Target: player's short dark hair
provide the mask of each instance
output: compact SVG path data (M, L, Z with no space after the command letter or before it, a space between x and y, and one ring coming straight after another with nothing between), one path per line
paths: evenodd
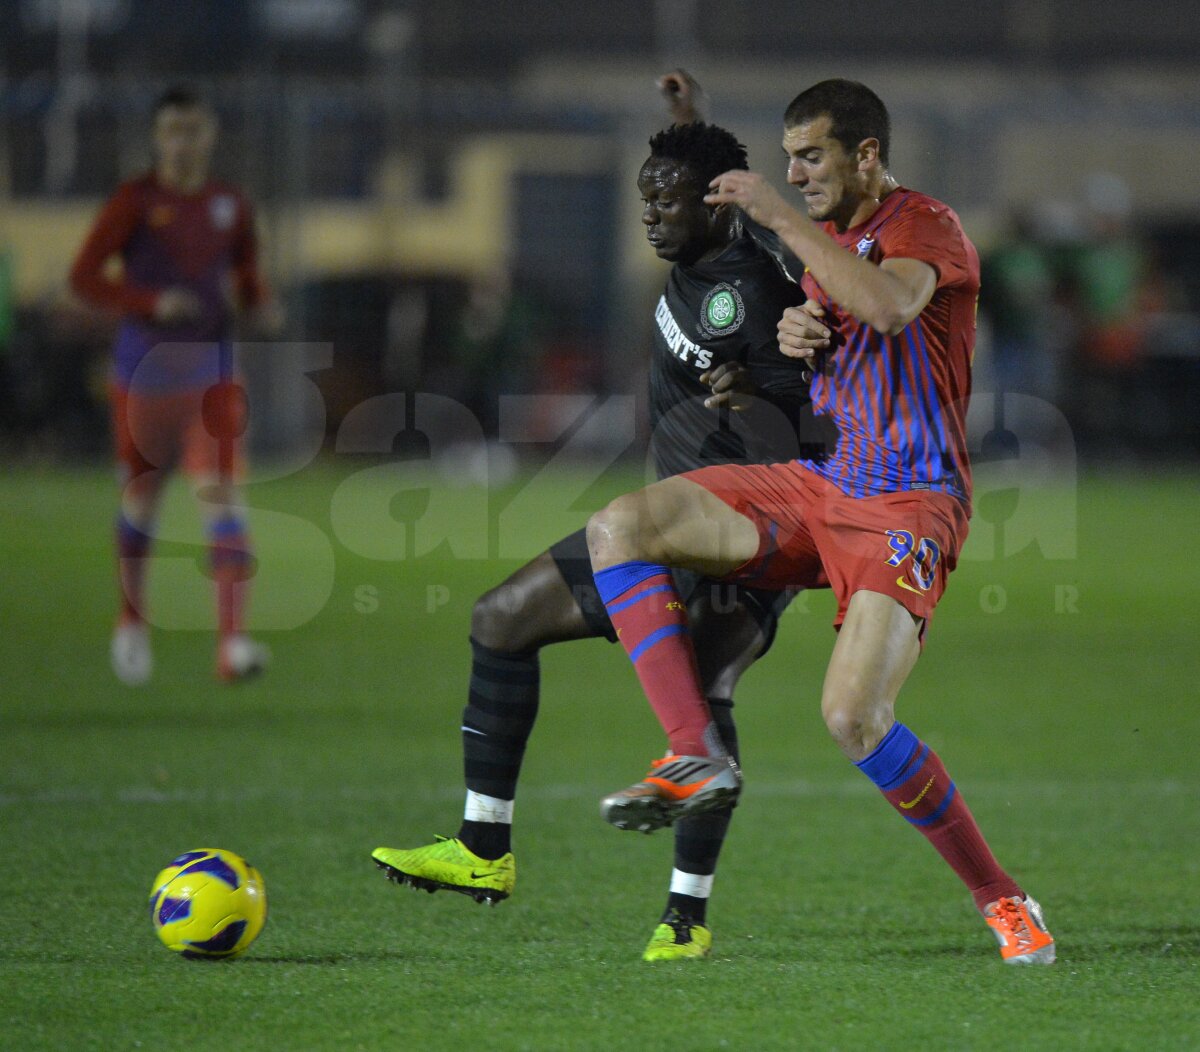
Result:
M702 122L676 124L655 134L650 140L651 157L672 160L686 167L699 179L704 189L717 176L726 171L737 169L748 169L747 150L732 133L718 126Z
M207 101L197 88L188 84L176 84L169 87L159 95L155 102L152 113L155 117L163 110L167 108L182 108L207 107Z
M887 166L890 137L890 116L882 100L870 89L858 82L837 78L820 82L798 95L789 105L783 118L786 129L826 116L830 118L832 126L831 134L848 152L852 152L866 138L876 138L879 143L879 158L883 165Z

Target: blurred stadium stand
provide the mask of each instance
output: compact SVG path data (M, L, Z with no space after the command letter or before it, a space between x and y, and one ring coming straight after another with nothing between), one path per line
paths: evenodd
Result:
M320 379L333 428L357 399L387 390L438 389L465 402L488 424L495 393L639 391L653 303L664 272L641 241L634 175L663 113L652 79L677 63L693 69L714 100L712 116L747 141L753 163L779 181L779 113L796 90L829 75L859 77L875 87L893 110L897 177L954 204L986 257L1010 244L1009 218L1024 216L1032 265L1050 283L1045 336L1022 353L1052 355L1054 369L1007 368L992 344L998 306L985 295L978 387L1001 385L1044 397L1066 411L1086 452L1194 459L1200 452L1200 248L1200 201L1185 174L1200 168L1200 23L1192 3L1135 4L1124 0L1006 0L985 6L933 0L903 8L877 0L849 0L837 6L767 0L657 0L390 3L385 0L10 0L0 5L0 441L7 452L65 456L105 449L102 379L106 326L64 303L65 271L102 197L149 162L147 118L153 98L169 81L192 80L208 91L222 119L217 171L247 187L259 205L268 271L288 302L292 339L333 342L335 367ZM1122 234L1139 262L1114 317L1089 317L1089 267L1104 267L1088 182L1099 174L1125 189ZM505 299L492 351L513 361L481 371L464 333L488 288ZM289 399L279 395L259 428L259 446L287 444ZM1133 337L1116 357L1093 354L1115 328ZM524 341L502 333L527 325Z

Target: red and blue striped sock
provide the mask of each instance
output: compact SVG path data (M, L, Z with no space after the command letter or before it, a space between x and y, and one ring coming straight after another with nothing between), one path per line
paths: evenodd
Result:
M996 861L967 805L935 752L904 725L897 721L870 755L856 764L877 786L892 806L924 835L969 888L979 910L1002 897L1022 896L1020 888Z
M619 638L630 657L646 695L668 737L669 747L673 754L706 756L721 753L708 704L702 689L685 608L667 567L642 561L631 561L594 572L595 583Z
M254 572L253 560L243 518L227 513L210 525L210 563L217 590L218 629L221 639L242 632L244 612L249 590L249 581Z
M151 535L128 520L123 514L118 514L115 528L119 584L121 595L121 621L126 622L145 621L146 613L144 592L145 570L152 543Z

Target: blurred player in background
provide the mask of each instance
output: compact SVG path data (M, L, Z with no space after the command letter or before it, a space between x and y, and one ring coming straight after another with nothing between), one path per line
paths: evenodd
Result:
M736 206L779 237L805 264L805 305L787 310L779 322L780 347L786 354L814 364L813 411L833 418L840 434L832 456L772 465L722 465L695 470L618 499L590 520L588 534L596 585L669 739L669 754L643 781L604 799L607 820L625 829L663 822L681 796L736 795L727 758L709 733L716 715L707 704L670 567L683 568L752 587L801 587L826 574L838 599L836 640L823 687L822 714L837 744L901 815L924 835L967 886L1009 964L1051 964L1056 951L1038 906L996 861L963 798L935 752L894 716L894 701L920 654L924 633L966 537L972 492L965 433L979 278L979 259L953 211L939 201L900 186L887 169L891 121L881 100L861 83L830 79L797 96L785 113L783 146L788 158L787 180L804 196L804 212L793 210L760 175L735 169L714 178L708 204Z
M153 673L144 585L160 499L170 471L178 466L188 474L206 517L218 606L217 675L232 682L263 670L267 649L247 637L241 628L253 558L237 483L243 462L244 399L232 369L231 335L239 311L252 329L269 336L280 328L279 310L270 300L258 270L253 210L241 191L208 175L217 132L216 116L194 89L176 86L159 97L153 115L155 170L122 184L101 211L71 270L71 288L90 304L120 314L110 389L114 439L123 495L116 525L120 610L110 652L114 672L125 684L144 684Z
M659 257L674 263L655 314L655 335L650 357L650 403L653 457L659 478L713 463L770 461L793 457L798 446L797 424L809 401L807 364L785 358L778 350L776 323L783 310L802 301L801 293L772 257L742 231L738 209L706 206L703 199L709 180L728 167L746 167L745 150L728 131L697 122L658 133L638 177L647 239ZM495 902L509 896L516 882L510 830L519 771L539 706L539 649L555 643L586 638L618 638L595 589L583 529L552 546L476 602L471 623L472 671L462 730L467 795L464 820L456 836L413 850L378 848L372 857L395 880L429 890L448 889ZM681 615L691 622L700 654L696 674L714 715L713 731L723 752L737 754L732 695L740 675L772 645L779 616L792 594L718 585L686 571L676 577ZM691 815L682 801L676 833L674 866L665 911L643 956L649 961L703 958L712 944L705 911L732 811L710 798L712 813Z

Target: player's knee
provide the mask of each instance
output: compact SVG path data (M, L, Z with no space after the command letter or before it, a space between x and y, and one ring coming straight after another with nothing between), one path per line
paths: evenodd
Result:
M529 631L525 626L527 619L521 617L519 591L506 585L501 585L478 598L473 605L471 620L471 636L478 642L492 650L504 653L512 653L529 649L537 643L529 639Z
M140 499L127 497L122 501L121 514L125 521L145 533L149 533L152 529L157 517L157 502L152 498Z
M882 739L893 721L891 706L852 689L826 691L822 704L822 714L829 732L840 748L853 759L858 760L869 754Z
M861 714L851 710L833 709L825 713L826 726L837 745L852 759L860 760L871 752L878 740L872 741L871 722Z
M152 525L157 515L160 490L158 480L149 473L134 479L125 486L121 498L121 513L124 519L140 529L145 529Z
M645 529L641 527L643 521L642 504L638 494L625 494L612 501L604 508L592 515L587 524L587 535L590 551L601 553L606 561L617 562L648 556L646 549L649 538Z
M148 532L154 521L154 509L149 505L126 500L123 504L121 510L121 517L128 523L143 532Z

